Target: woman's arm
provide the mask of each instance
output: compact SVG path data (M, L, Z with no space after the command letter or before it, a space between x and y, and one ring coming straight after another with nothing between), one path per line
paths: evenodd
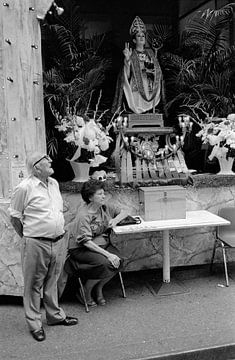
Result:
M96 252L105 256L111 263L115 268L118 268L120 264L120 259L118 256L111 253L110 253L96 244L91 240L84 242L84 244L82 244L90 250Z
M117 216L112 219L110 219L109 223L109 227L113 228L114 227L122 220L129 215L130 215L128 210L121 210L121 211Z

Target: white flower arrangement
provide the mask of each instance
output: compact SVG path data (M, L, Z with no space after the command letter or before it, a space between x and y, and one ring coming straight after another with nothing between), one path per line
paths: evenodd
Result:
M73 156L70 160L73 161L90 163L91 167L97 167L108 159L100 154L101 151L105 151L109 148L109 144L112 140L112 138L108 136L108 130L103 127L100 122L90 118L84 114L83 116L74 114L68 111L66 115L62 117L58 114L54 113L54 114L59 122L59 124L55 126L58 130L64 132L65 136L64 140L69 143L76 145L76 150Z
M221 158L235 157L235 113L227 115L227 118L213 118L206 124L202 124L202 129L195 135L201 137L203 144L209 143L213 148L209 157L211 161L214 157Z
M96 105L95 111L89 111L89 107L92 99L93 91L92 91L88 102L87 109L82 113L78 110L80 99L77 100L74 106L70 106L69 100L67 105L62 114L54 107L52 99L49 100L50 109L57 121L57 125L54 127L65 134L64 141L71 144L73 151L72 158L67 160L84 163L88 163L93 167L97 167L102 163L103 163L108 159L99 153L108 150L110 142L113 140L109 135L109 131L113 124L113 117L105 128L101 122L103 116L108 110L102 111L96 120L96 118L102 94L101 90ZM88 116L88 113L92 114L92 116Z

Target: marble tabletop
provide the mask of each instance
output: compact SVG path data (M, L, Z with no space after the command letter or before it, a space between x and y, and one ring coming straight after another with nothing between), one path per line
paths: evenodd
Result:
M180 229L196 227L207 226L218 226L229 225L230 223L229 221L206 210L197 210L195 211L186 211L186 218L180 219L159 220L153 221L145 221L142 219L141 223L134 225L116 226L113 230L115 234L126 234L136 232L157 231L175 229Z

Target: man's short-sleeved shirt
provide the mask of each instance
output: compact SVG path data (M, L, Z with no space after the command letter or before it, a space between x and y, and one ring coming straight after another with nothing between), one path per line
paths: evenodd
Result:
M21 183L17 185L13 192L10 206L8 210L10 215L20 219L23 225L23 235L29 237L41 237L54 238L64 233L63 199L62 198L57 181L49 176L47 185L34 176L30 176L21 182Z

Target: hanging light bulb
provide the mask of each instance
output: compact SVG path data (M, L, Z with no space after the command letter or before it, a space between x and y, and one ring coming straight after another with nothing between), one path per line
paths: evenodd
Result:
M58 15L59 16L63 14L64 10L61 6L60 8L56 3L57 2L53 2L53 4Z

